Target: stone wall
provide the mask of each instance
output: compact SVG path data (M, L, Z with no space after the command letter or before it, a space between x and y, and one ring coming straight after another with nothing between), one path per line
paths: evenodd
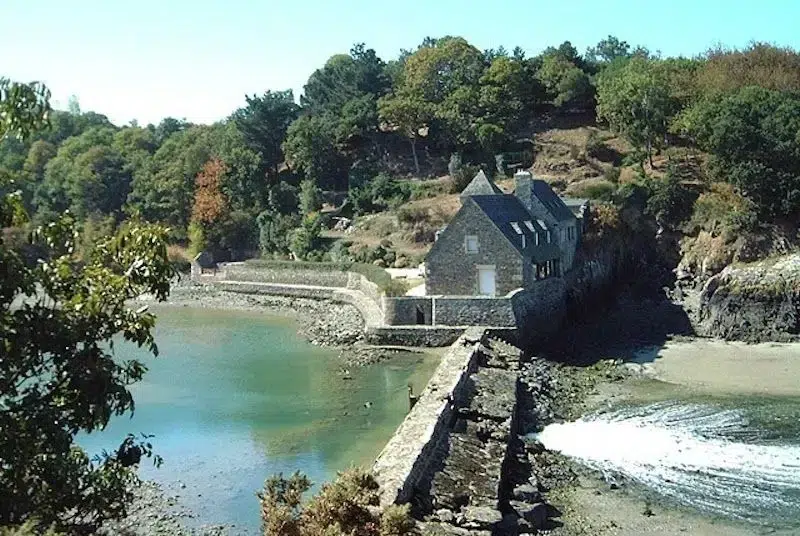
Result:
M438 443L448 432L453 417L454 401L460 401L469 393L469 375L476 370L480 344L485 338L483 329L471 328L461 335L442 358L440 363L414 407L408 414L375 461L373 468L382 493L381 501L384 505L407 502L413 495L415 486L427 474L429 462L435 458Z
M521 290L510 297L510 302L518 331L518 344L526 346L551 334L558 330L564 322L567 310L566 304L567 290L566 281L562 278L548 278L540 281L529 289Z
M384 296L381 301L382 305L384 322L387 325L401 326L408 325L432 325L432 302L431 298L426 296L420 297L412 297L408 296L396 297L388 297Z
M494 266L496 271L496 291L498 295L503 295L523 285L523 273L522 260L518 252L474 202L468 201L447 226L434 244L425 261L427 275L426 288L429 295L474 296L478 291L478 274L477 265ZM473 235L478 237L478 253L465 253L465 235Z
M384 326L369 327L366 335L367 341L371 344L416 347L442 347L450 345L464 332L465 327L441 326Z
M360 291L368 298L375 302L378 307L382 307L382 300L383 293L378 286L378 285L370 281L362 274L351 272L347 272L347 280L346 287L349 289Z
M515 326L515 320L511 302L508 298L466 297L444 297L433 297L433 316L435 325L445 325L466 326L473 325L510 327Z
M243 281L282 284L286 285L290 284L316 286L347 288L350 280L350 274L344 271L334 270L319 270L300 268L274 268L251 266L244 263L225 263L220 264L217 278L232 281ZM358 274L352 274L362 277Z

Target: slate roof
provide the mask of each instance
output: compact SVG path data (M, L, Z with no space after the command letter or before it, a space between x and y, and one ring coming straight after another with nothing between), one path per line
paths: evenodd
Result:
M553 217L560 222L575 220L575 215L559 196L555 194L551 187L543 180L536 179L532 181L533 187L532 192L548 210Z
M461 193L460 196L462 199L469 196L484 195L505 195L486 175L481 169Z
M535 262L542 262L560 257L560 251L555 242L555 236L551 237L551 244L546 242L547 229L542 226L528 211L519 199L513 195L477 195L469 197L502 233L521 255L530 258ZM526 225L524 221L531 221L534 228L541 238L537 247L535 235ZM510 223L515 222L525 237L526 247L522 248L522 238Z

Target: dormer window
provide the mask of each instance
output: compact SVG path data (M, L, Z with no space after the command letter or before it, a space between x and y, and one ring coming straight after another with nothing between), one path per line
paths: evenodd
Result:
M478 253L479 248L478 239L477 235L465 235L465 249L467 253Z
M532 224L532 221L524 221L525 226L533 233L535 233L535 230Z
M521 235L523 234L518 222L510 222L511 227L512 227L517 234Z

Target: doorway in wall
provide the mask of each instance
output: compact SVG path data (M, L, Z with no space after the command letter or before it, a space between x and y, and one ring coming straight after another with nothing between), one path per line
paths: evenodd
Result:
M496 294L496 273L495 266L478 266L478 292L480 295L494 297Z

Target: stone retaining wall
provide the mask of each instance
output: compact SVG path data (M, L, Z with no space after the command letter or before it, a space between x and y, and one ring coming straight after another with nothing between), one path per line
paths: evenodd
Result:
M471 328L461 335L442 358L440 363L417 402L377 458L373 467L382 492L381 501L384 505L409 501L413 495L415 486L425 475L430 462L435 456L437 444L448 432L454 408L453 401L462 399L467 393L469 376L476 368L480 344L484 337L484 331L478 328Z
M505 326L510 327L517 326L511 301L507 298L471 297L438 297L433 297L433 313L434 325L457 325Z
M337 270L320 270L306 269L301 267L295 268L276 268L252 266L242 263L223 263L219 265L217 279L220 280L302 285L345 288L349 288L350 273Z

